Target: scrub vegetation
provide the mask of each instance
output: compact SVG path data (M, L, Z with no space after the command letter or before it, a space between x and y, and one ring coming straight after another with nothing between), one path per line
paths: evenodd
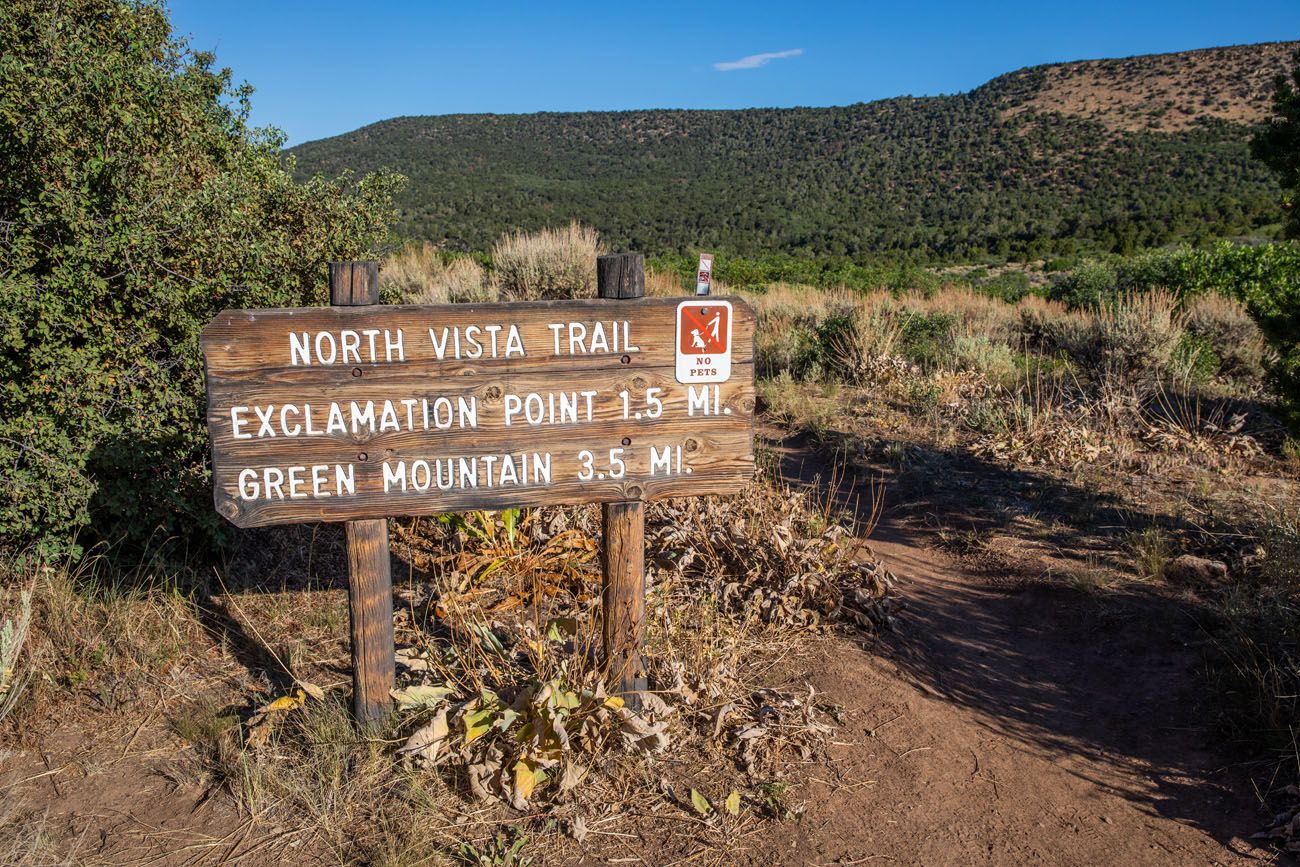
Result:
M894 750L873 696L897 671L858 669L838 694L812 684L845 659L867 659L908 625L907 586L867 539L883 520L922 558L933 552L1013 594L1031 585L1140 639L1152 630L1107 605L1142 594L1188 611L1209 642L1195 688L1214 697L1213 735L1258 791L1263 845L1297 849L1300 539L1299 247L1285 235L1283 192L1294 195L1295 90L1284 80L1267 89L1292 46L1272 45L1021 70L966 95L825 109L405 119L372 127L363 153L346 137L282 153L279 133L247 127L249 90L173 36L162 6L130 0L13 1L0 15L0 525L0 860L14 864L305 861L398 865L617 862L652 850L662 863L726 863L840 835L801 821L822 806L811 793L876 792L855 755L901 761L931 746ZM648 293L688 294L697 244L718 249L715 292L741 295L758 310L759 476L741 495L651 503L647 526L649 692L610 696L599 671L599 510L589 506L392 519L399 682L387 727L359 735L348 716L347 548L338 525L234 531L211 508L198 331L219 309L323 304L327 261L379 257L386 303L474 303L592 296L596 255L628 244L649 252ZM423 160L411 188L384 167ZM912 665L907 639L891 644L891 667ZM494 173L467 173L470 152Z

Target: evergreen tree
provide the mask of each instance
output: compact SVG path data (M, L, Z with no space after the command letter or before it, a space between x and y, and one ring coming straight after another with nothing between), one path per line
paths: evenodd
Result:
M1275 80L1275 91L1273 99L1273 117L1261 127L1251 141L1252 154L1276 173L1284 193L1283 206L1287 215L1286 230L1289 237L1300 238L1300 208L1296 207L1297 196L1300 196L1300 49L1294 55L1295 68L1288 77L1280 74Z

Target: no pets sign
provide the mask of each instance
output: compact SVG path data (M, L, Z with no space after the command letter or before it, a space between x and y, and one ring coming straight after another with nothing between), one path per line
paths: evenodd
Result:
M676 331L676 380L681 383L715 383L728 381L731 374L732 312L729 301L695 300L682 302L677 308Z

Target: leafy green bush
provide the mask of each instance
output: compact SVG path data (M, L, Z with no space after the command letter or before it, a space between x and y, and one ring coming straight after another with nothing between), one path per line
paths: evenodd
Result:
M1275 391L1282 401L1283 411L1293 428L1300 428L1300 255L1297 255L1298 268L1269 285L1257 285L1250 287L1246 296L1247 304L1261 331L1276 355L1268 367Z
M68 550L93 538L142 542L158 532L192 550L211 543L221 527L211 506L199 331L222 308L325 304L328 261L372 256L386 237L398 180L392 175L369 176L356 184L318 179L296 184L280 155L283 137L274 131L247 127L249 87L232 87L229 70L215 71L211 54L191 52L173 36L163 7L134 0L8 0L0 10L0 329L0 543Z
M1079 308L1091 308L1120 294L1166 288L1184 301L1209 292L1243 300L1280 283L1295 279L1300 272L1300 246L1288 243L1245 245L1223 241L1204 248L1181 247L1147 251L1130 256L1086 260L1070 271L1058 275L1049 291L1049 297Z
M1294 67L1289 77L1278 75L1274 81L1272 116L1257 131L1251 142L1251 153L1274 172L1283 190L1283 209L1287 213L1286 230L1289 237L1300 238L1300 208L1296 207L1300 189L1300 48L1291 56Z
M1274 245L1277 256L1267 263L1281 268L1281 278L1250 286L1245 295L1264 335L1278 355L1270 371L1292 426L1300 428L1300 244ZM1300 187L1300 49L1293 56L1294 67L1289 78L1279 75L1275 80L1272 115L1250 142L1253 155L1274 171L1283 190L1283 206L1287 213L1286 232L1289 237L1300 238L1300 208L1296 208Z
M951 348L958 320L955 314L939 312L922 312L910 311L902 317L899 347L904 357L928 370L940 367L951 358Z
M1118 281L1118 276L1114 267L1107 263L1090 259L1059 277L1053 284L1048 294L1049 299L1060 301L1074 308L1090 308L1099 306L1103 300L1114 295Z
M1028 274L1022 271L1008 270L995 274L990 274L987 268L979 267L972 270L963 275L960 282L964 282L981 295L1014 304L1030 294L1040 294L1040 290L1035 287Z

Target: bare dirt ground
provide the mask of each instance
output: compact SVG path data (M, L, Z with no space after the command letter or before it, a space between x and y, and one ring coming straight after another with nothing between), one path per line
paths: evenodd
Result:
M1156 865L1272 863L1273 855L1250 844L1247 837L1267 821L1254 804L1246 768L1215 735L1204 673L1208 637L1195 601L1143 584L1103 593L1086 592L1054 580L1050 562L1031 559L986 570L937 547L911 491L892 492L872 546L900 580L905 603L894 633L866 647L843 635L820 640L783 673L788 684L810 683L829 701L843 708L827 762L811 766L789 796L798 818L758 823L722 852L715 840L629 841L615 861L578 856L567 863L851 865L855 864ZM191 784L162 700L105 695L77 719L51 720L38 737L0 758L4 802L43 814L37 830L86 863L140 864L316 862L315 854L277 845L275 835L240 816L229 797ZM811 484L824 465L800 444L776 444L788 477ZM172 670L170 679L211 682L213 672Z
M802 823L754 845L750 863L798 864L898 863L907 864L1243 864L1267 858L1243 839L1262 820L1242 797L1249 785L1214 744L1198 713L1203 640L1193 614L1166 600L1139 594L1097 599L1072 591L1030 584L1008 591L956 567L945 554L919 546L905 531L885 526L875 550L903 581L907 608L883 655L843 647L810 675L812 684L843 703L854 725L839 734L844 745L833 747L833 779L814 783L806 795L810 807Z

